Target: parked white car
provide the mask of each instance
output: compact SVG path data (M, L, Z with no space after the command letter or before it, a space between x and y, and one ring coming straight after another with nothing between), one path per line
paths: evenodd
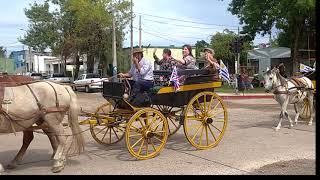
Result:
M71 83L71 78L69 77L67 77L63 74L51 74L49 77L48 81L54 82L57 83Z
M106 78L100 78L102 77L98 74L82 74L78 79L73 82L73 87L74 91L76 91L80 89L84 89L87 93L91 92L91 90L96 89L102 89L103 87L103 82L109 80Z

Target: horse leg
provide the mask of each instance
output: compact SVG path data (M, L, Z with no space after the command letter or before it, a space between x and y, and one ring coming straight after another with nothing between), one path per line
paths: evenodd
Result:
M300 115L300 112L298 111L295 116L295 120L294 121L296 126L298 123L298 119Z
M288 120L290 124L289 126L290 130L293 126L293 124L292 120L289 115L287 109L289 102L289 98L288 96L283 104L283 107L282 107L284 114Z
M22 160L24 155L26 151L33 139L34 138L33 131L23 131L23 143L21 148L18 153L15 157L10 163L10 164L6 166L6 168L11 169L13 169L17 167Z
M64 151L66 143L66 138L64 135L64 129L62 124L61 123L63 116L62 114L47 114L45 118L45 122L49 125L50 133L53 134L56 139L58 143L58 145L55 153L53 157L54 163L53 162L52 172L55 173L61 172L64 168L66 159ZM50 135L49 138L50 140Z
M51 159L53 159L55 154L56 154L57 149L58 147L58 143L57 138L53 135L51 131L46 129L43 129L43 130L46 134L48 137L51 144L53 151L53 155L52 153Z
M312 126L313 122L314 109L312 108L314 107L313 104L313 100L314 96L313 98L313 92L311 91L309 91L309 95L308 98L309 102L310 114L311 115L310 120L308 124L310 126Z
M281 125L283 118L283 111L281 111L278 125L277 126L275 129L277 131L279 131L281 127Z

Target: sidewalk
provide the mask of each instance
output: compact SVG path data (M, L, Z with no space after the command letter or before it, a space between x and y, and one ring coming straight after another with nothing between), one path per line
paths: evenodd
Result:
M274 95L271 93L243 93L245 94L241 93L240 92L237 96L235 93L220 93L218 92L216 93L224 99L270 99L274 98Z

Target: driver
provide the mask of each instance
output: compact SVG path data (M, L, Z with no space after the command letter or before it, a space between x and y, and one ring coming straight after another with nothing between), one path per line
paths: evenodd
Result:
M117 75L122 78L133 78L133 87L131 95L131 100L134 100L138 94L141 94L146 91L153 87L154 82L152 81L154 80L153 75L153 70L151 62L144 58L143 52L143 48L135 48L133 51L132 63L130 71L127 73L121 73Z

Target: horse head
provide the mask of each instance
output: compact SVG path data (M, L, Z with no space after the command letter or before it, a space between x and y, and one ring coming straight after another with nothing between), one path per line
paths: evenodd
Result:
M279 74L279 69L276 67L274 67L271 71L268 67L267 70L267 71L264 75L264 80L265 82L264 87L266 92L268 93L273 89L274 85L275 84L276 84L278 78L277 77L278 72Z

